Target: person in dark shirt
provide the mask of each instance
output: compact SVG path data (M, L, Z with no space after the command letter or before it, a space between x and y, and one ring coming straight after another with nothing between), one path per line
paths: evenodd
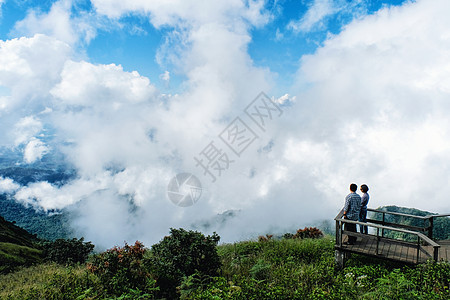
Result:
M350 186L350 193L345 197L344 213L343 215L344 219L350 219L348 220L358 221L360 213L361 205L361 197L356 193L357 189L357 185L353 183ZM348 231L357 232L356 224L345 223L345 230ZM348 244L353 245L356 241L356 237L352 236L348 236Z
M359 216L359 221L362 222L366 222L367 214L367 206L370 198L368 193L367 193L369 189L367 185L363 184L364 185L361 185L360 189L362 193L361 200L361 208ZM368 234L368 227L363 225L360 225L360 232L366 234Z

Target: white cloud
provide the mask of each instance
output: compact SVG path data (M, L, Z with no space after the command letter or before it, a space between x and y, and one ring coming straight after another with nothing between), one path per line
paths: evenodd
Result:
M60 148L78 172L79 178L61 188L54 187L47 183L37 183L21 189L16 195L18 200L46 209L60 208L66 205L79 203L79 207L96 207L91 212L79 211L77 224L89 222L95 230L84 228L88 234L105 243L119 242L127 235L126 226L119 227L115 236L105 236L109 223L113 221L114 211L129 201L139 206L144 217L137 219L132 231L138 231L139 225L155 229L150 232L143 232L146 239L154 242L172 226L191 226L193 221L208 218L230 207L239 207L241 200L235 198L229 206L221 195L222 188L214 187L214 193L204 199L204 205L188 211L175 207L165 196L168 181L180 170L202 171L195 168L194 156L227 125L228 119L239 113L260 91L268 89L271 74L266 70L253 67L252 62L246 51L250 38L248 31L249 25L258 26L265 22L266 17L260 14L262 2L252 2L246 5L239 1L206 4L209 12L184 10L185 6L199 6L198 2L180 2L181 7L164 5L151 13L151 19L155 26L166 24L184 31L182 38L188 46L175 53L179 60L178 70L187 75L186 89L181 95L160 97L147 78L141 76L136 72L126 72L118 65L93 65L85 61L77 62L68 57L59 65L58 82L52 82L46 98L51 100L34 112L53 127L59 142L64 142L64 147ZM90 188L92 182L104 182L97 190ZM124 221L133 217L122 210ZM109 221L99 222L100 214ZM258 186L248 191L259 190ZM38 114L45 110L49 113ZM169 57L172 52L165 52Z
M44 155L48 153L50 149L43 142L38 139L34 138L32 138L28 143L25 148L24 151L24 158L25 162L30 163L32 163L36 161L41 159Z
M20 187L20 185L16 183L11 179L9 178L5 178L0 176L0 193L4 193L8 194L13 193L19 189Z
M168 82L170 79L170 73L169 71L165 71L165 72L159 75L160 79L166 82Z
M18 35L32 36L36 34L44 34L52 37L71 45L73 45L79 42L89 43L91 39L95 37L96 33L95 25L95 20L91 20L91 16L87 15L73 16L71 12L73 1L71 0L60 0L53 3L48 13L43 13L37 10L29 10L24 20L22 20L16 23L13 31Z
M291 21L288 25L288 29L291 29L296 32L301 31L309 31L315 27L322 27L323 25L322 23L324 18L336 12L336 10L333 5L333 0L315 0L309 8L303 17L298 21Z
M81 179L60 188L56 187L45 181L39 182L31 183L26 186L19 189L15 195L15 198L19 201L27 205L31 205L37 208L46 210L51 209L59 209L75 203L81 199L89 195L105 188L108 186L109 179L107 173L99 174L97 178L89 180Z
M157 28L164 25L175 26L197 26L211 22L229 25L231 27L236 25L227 21L231 18L237 17L234 21L239 21L244 20L254 25L264 25L267 21L268 15L260 13L264 10L264 1L243 1L239 0L223 1L225 0L210 2L211 1L182 0L162 1L164 2L139 0L133 1L107 0L93 0L92 2L98 13L106 15L112 18L117 18L128 13L136 13L149 15L151 21Z
M446 164L449 135L447 117L450 107L447 101L449 94L447 78L450 78L450 67L446 49L450 46L449 33L450 24L445 15L450 9L449 3L445 1L419 1L398 7L386 8L373 15L349 24L343 32L327 41L314 55L304 56L296 85L309 87L308 91L298 96L302 100L298 108L299 115L306 126L302 135L315 142L326 141L333 164L324 167L324 173L329 174L321 179L323 185L334 187L336 196L339 188L353 181L368 183L374 196L371 205L375 206L393 204L435 211L447 211L449 207L443 195L449 191L441 185L448 179Z
M342 16L350 15L352 19L362 16L366 12L365 1L361 0L354 1L338 0L313 0L305 14L298 20L293 20L288 23L287 28L297 33L300 32L308 32L322 30L327 28L326 24L329 18L339 13Z
M0 41L0 85L9 89L12 96L8 105L10 112L16 112L19 108L33 112L39 109L43 109L42 105L48 100L48 92L58 80L65 61L71 56L71 48L65 43L41 34L38 34L30 38L25 37L4 41Z
M55 132L55 141L44 146L61 150L77 172L77 177L61 188L42 181L22 188L15 195L18 201L46 209L68 207L75 212L73 222L84 236L105 247L135 238L147 244L158 241L172 227L192 228L198 223L226 210L234 209L242 211L232 222L209 229L218 231L226 242L266 232L300 228L322 218L332 219L341 207L350 182L367 183L371 189L371 206L397 204L438 211L449 210L446 202L448 174L449 125L447 121L450 71L448 56L450 29L445 13L449 10L446 1L422 1L407 4L400 8L387 8L372 16L350 23L341 34L332 37L317 52L302 59L294 92L274 99L283 106L283 116L273 119L265 132L258 131L259 138L246 150L213 185L193 160L211 141L220 142L218 136L236 116L246 117L242 110L262 91L270 91L273 75L268 69L255 67L247 51L251 39L250 28L264 24L269 19L259 2L224 1L216 2L180 1L162 2L93 0L98 12L116 18L129 13L147 15L154 26L170 28L169 37L159 52L160 63L171 65L186 78L178 95L160 95L148 79L135 72L126 72L118 65L95 65L86 61L76 61L70 54L73 46L43 35L2 42L4 64L0 64L0 83L11 90L9 124L17 124L13 142L25 144L37 139L47 126ZM167 182L178 172L192 172L202 180L203 196L195 206L185 209L174 206L166 197ZM38 64L43 59L49 66Z
M42 130L43 126L40 120L39 120L33 116L28 116L19 120L15 125L16 137L15 142L16 146L21 144L26 143L30 140Z
M93 65L83 61L79 62L67 61L61 73L62 80L49 92L58 99L57 105L62 106L71 106L96 107L101 106L100 109L120 109L122 104L143 102L154 97L155 89L150 83L148 78L140 76L136 71L130 72L124 72L122 67L113 64L107 65Z

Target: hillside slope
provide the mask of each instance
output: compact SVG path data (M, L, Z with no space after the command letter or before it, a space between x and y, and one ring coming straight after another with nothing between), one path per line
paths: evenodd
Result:
M19 266L26 265L32 265L30 264L41 262L41 256L42 252L37 244L38 240L35 235L30 234L25 230L15 225L14 223L6 221L3 217L0 216L0 272L7 272Z

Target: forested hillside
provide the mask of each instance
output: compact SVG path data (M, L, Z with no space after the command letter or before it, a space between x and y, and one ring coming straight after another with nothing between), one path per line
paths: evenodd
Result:
M450 239L450 217L433 217L433 239L438 240L443 240ZM411 226L426 227L429 225L428 221L416 218L387 214L385 216L385 221L392 223L407 225ZM395 206L386 206L378 208L378 209L386 211L407 214L417 216L422 216L437 215L437 213L433 213L412 208L408 208ZM414 237L407 236L402 233L394 231L391 232L385 231L386 236L391 237L409 239ZM370 213L371 218L378 220L382 220L382 215L379 213ZM450 211L445 212L440 213L450 213Z
M69 215L65 210L51 213L41 211L37 211L31 207L26 207L20 203L16 202L13 198L0 194L0 216L3 216L5 220L13 222L31 233L35 234L40 238L48 240L54 240L60 238L68 238L72 236L72 231L69 222Z

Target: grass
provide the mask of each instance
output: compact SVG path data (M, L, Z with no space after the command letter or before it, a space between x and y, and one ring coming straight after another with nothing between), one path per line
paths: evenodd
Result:
M204 279L195 281L192 277L185 280L181 290L182 299L368 299L405 299L405 297L417 299L450 299L450 263L431 263L411 268L401 265L353 254L343 270L336 269L334 259L334 238L329 236L319 239L292 239L272 240L259 242L249 241L217 246L223 264L221 276L214 278L208 282Z
M87 299L93 288L98 282L95 277L88 273L84 265L80 265L72 267L67 267L51 263L53 264L41 264L23 268L15 272L0 276L0 299L83 299Z
M41 262L41 255L42 251L37 249L10 243L0 242L0 273L9 271L19 266L24 265L29 265Z
M432 262L412 268L355 255L351 257L342 271L334 268L334 239L330 235L320 239L251 241L219 245L217 250L222 262L221 273L216 277L201 276L194 274L184 279L178 290L181 299L342 299L450 299L450 264ZM85 265L67 267L54 264L39 264L4 275L0 275L0 299L104 299L108 296L105 292L105 287L99 278L87 272ZM131 290L126 294L114 299L153 299L152 294L144 295L140 290Z

